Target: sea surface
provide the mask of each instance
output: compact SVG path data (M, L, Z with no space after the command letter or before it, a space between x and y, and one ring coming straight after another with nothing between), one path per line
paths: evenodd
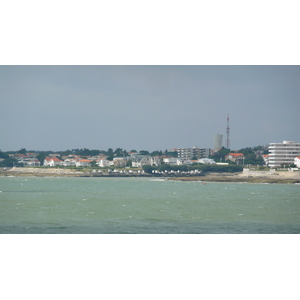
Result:
M29 177L0 177L0 233L5 234L295 234L300 233L300 185L292 184L217 183L170 181L152 178L65 178L51 177L47 178Z

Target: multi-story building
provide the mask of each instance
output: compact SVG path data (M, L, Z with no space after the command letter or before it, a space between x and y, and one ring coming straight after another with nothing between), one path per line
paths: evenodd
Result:
M178 148L177 150L178 154L178 158L180 158L184 160L190 160L193 158L198 158L196 159L204 158L208 158L210 153L210 149L208 148L199 148L195 146L192 148Z
M200 151L200 158L209 158L209 157L211 150L208 148L201 148Z
M195 148L178 148L178 158L183 159L192 159L193 157L193 153L194 153L193 149Z
M288 141L286 140L282 142L284 143L270 143L269 145L269 149L268 164L270 168L275 168L286 165L287 166L293 164L294 164L295 157L296 157L300 156L300 143L296 143L293 141Z

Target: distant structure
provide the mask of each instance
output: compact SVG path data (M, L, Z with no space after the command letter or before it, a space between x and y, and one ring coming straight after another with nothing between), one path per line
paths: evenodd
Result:
M284 140L283 143L270 143L268 148L269 150L268 160L268 164L270 168L275 168L280 167L285 165L288 166L295 163L295 158L300 156L300 143L295 143L294 141L290 141Z
M178 148L177 150L178 154L178 158L185 160L186 160L194 158L200 159L201 158L208 158L210 154L210 149L208 148L199 148L195 146L191 148Z
M214 137L214 152L219 151L222 147L222 143L223 135L219 134L216 134L212 137Z
M227 116L227 125L226 132L227 136L226 143L226 148L229 149L230 149L230 137L229 139L230 134L229 119L229 113Z

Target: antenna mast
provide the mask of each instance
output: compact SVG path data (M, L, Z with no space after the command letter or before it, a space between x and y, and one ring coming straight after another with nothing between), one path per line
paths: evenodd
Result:
M227 122L226 135L227 133L226 148L229 149L230 149L230 141L229 137L230 133L229 120L229 113L227 116Z

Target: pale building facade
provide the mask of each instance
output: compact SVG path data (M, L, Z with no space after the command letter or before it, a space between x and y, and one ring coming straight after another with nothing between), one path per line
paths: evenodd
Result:
M225 160L229 160L235 162L237 164L243 164L245 158L243 154L241 153L229 153L226 157L225 155Z
M82 159L80 160L75 162L76 167L89 167L92 161L87 159Z
M104 159L99 159L97 162L98 166L101 167L108 167L112 165L113 165L113 161L111 161Z
M299 157L295 157L294 162L294 164L298 167L296 168L300 168L300 155Z
M44 160L43 166L44 164L44 166L48 166L53 167L63 165L63 161L54 156L52 157L46 157Z
M178 148L177 150L178 154L178 158L185 160L190 160L193 158L199 159L202 158L208 158L210 154L210 149L208 148L199 148L195 146L191 148Z
M285 165L287 166L295 163L295 158L300 156L300 143L296 143L293 141L288 141L286 140L282 142L284 143L270 143L269 145L269 149L268 164L270 168L277 168Z

